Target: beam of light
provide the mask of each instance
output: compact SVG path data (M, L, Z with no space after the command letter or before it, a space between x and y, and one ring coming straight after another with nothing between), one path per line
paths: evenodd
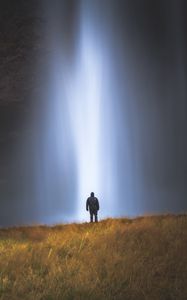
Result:
M114 121L110 117L112 113L112 102L107 90L108 85L107 81L108 75L107 54L105 46L99 34L99 29L92 15L91 7L83 0L80 10L79 26L75 30L75 40L74 49L71 54L67 53L66 34L61 29L60 1L56 0L53 12L50 11L50 2L48 8L49 26L50 30L46 29L47 36L46 41L50 53L48 57L49 74L47 78L48 85L44 94L45 115L44 119L42 139L41 144L45 152L40 161L40 174L38 171L38 187L36 192L40 195L39 200L40 204L45 200L46 213L43 218L47 222L72 221L82 221L90 219L84 203L92 191L100 199L101 210L99 217L114 215L115 187L116 180L113 167L115 159L113 145Z
M88 219L88 215L85 211L85 200L93 190L100 201L101 207L100 217L105 217L110 215L114 215L117 210L114 206L117 197L116 188L116 175L114 166L115 162L114 138L115 118L113 111L113 100L109 94L109 68L108 57L105 43L100 35L100 31L97 25L92 8L86 1L83 1L81 6L80 23L76 53L76 58L74 66L71 70L68 80L66 75L66 94L71 126L71 131L73 135L77 166L77 181L78 185L77 202L77 219L82 220Z
M101 149L102 117L101 113L102 89L102 68L101 59L90 29L88 24L83 23L83 27L81 28L80 41L80 45L77 57L77 61L74 74L70 77L69 82L66 86L67 90L68 103L71 121L72 130L76 149L76 156L78 171L78 199L77 214L78 218L86 218L85 212L85 198L89 196L90 192L94 191L99 198L102 194L101 187L102 183L101 176L102 163L101 156Z

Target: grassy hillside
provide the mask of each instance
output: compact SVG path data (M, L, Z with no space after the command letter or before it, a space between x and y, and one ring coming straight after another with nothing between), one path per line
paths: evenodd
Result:
M0 229L0 299L14 300L12 299L31 300L73 299L77 300L82 299L116 299L139 300L143 299L156 300L183 300L187 300L187 215L166 216L151 216L132 219L108 219L96 224L80 224L60 225L53 227L38 226L34 227L24 227L4 229Z

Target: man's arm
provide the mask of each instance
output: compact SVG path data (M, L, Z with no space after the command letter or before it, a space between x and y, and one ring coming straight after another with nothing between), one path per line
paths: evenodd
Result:
M90 199L87 199L86 204L86 209L88 212L89 200Z
M99 202L97 198L97 209L98 211L100 207L99 206Z

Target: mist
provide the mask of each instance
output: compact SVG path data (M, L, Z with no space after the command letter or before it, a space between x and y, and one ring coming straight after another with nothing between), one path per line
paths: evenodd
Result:
M34 22L33 39L32 44L38 49L23 86L18 87L21 96L26 86L28 102L11 102L7 109L7 117L14 113L18 124L14 136L15 140L11 141L14 151L2 154L8 165L1 174L1 202L2 208L1 225L40 223L52 224L57 222L86 221L88 216L85 210L86 198L94 191L100 202L99 218L160 213L176 213L186 211L187 143L186 135L187 121L186 78L186 5L184 1L123 1L63 1L42 1L37 7L37 15L33 7ZM2 129L2 134L12 133L16 123L12 122L9 129ZM3 105L2 116L6 110Z

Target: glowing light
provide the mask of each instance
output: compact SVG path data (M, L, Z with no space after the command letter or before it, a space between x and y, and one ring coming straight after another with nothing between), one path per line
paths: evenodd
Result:
M55 19L63 17L55 11L60 9L61 1L57 0L52 12L48 7L48 13L50 32L47 36L47 45L50 49L48 58L49 72L48 85L46 89L45 100L46 109L44 129L42 145L45 151L40 162L40 169L37 168L37 186L38 202L42 203L45 198L45 205L47 212L51 211L50 215L45 215L45 219L51 222L55 221L79 221L88 220L89 216L85 209L86 199L90 194L90 192L94 192L100 201L101 211L99 217L109 216L113 210L114 202L114 190L115 184L113 168L114 158L114 153L112 144L113 140L113 121L110 117L112 108L112 102L108 93L108 73L107 55L104 43L99 35L99 29L90 17L93 14L91 8L85 0L80 7L80 25L76 30L76 43L73 51L70 56L67 53L67 47L63 48L62 41L66 40L59 26L60 20Z
M78 172L78 200L77 198L78 206L78 219L86 217L85 213L85 197L89 195L91 191L94 191L98 196L101 195L101 177L100 179L102 165L101 160L101 153L100 149L101 145L100 140L102 130L101 117L102 85L102 72L101 63L98 51L96 48L96 44L90 31L88 26L83 26L80 37L80 46L77 58L76 70L75 71L74 76L71 76L67 85L67 94L73 135L75 143Z

